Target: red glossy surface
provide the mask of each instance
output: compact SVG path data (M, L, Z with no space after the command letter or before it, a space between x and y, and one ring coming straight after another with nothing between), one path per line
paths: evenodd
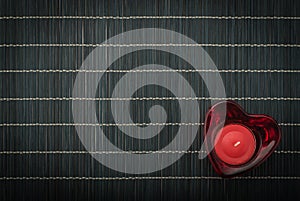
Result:
M220 102L210 108L206 116L205 123L205 140L207 151L211 151L208 156L216 172L223 177L232 177L241 174L254 168L263 162L276 148L281 138L281 131L276 121L272 118L266 115L254 115L246 113L238 104L232 101L223 101L225 102ZM242 138L247 138L252 135L255 139L255 144L254 153L252 145L254 143L251 139L251 146L241 152L229 151L232 148L227 148L223 149L223 146L231 146L225 144L229 141L222 145L218 145L219 141L216 137L231 125L238 125L248 129L248 131L238 132L246 136ZM224 154L228 156L236 156L244 160L237 161L231 160L227 160ZM225 122L220 122L220 119L225 119ZM229 127L230 131L234 127ZM226 108L226 112L224 113L224 108ZM235 138L238 134L234 134ZM225 130L225 132L229 132ZM220 153L225 152L227 153Z
M255 151L256 145L256 140L254 134L247 128L241 125L235 124L230 124L221 129L218 133L216 137L215 144L215 151L219 159L231 165L240 165L245 163L250 160L253 156Z

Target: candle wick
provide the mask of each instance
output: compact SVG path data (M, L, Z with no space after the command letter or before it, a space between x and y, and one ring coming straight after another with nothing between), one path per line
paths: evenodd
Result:
M234 146L235 147L236 147L242 142L239 141L235 143Z

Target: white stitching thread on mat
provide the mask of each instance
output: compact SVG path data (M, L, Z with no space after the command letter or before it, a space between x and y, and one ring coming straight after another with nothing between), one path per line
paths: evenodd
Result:
M206 176L160 176L154 177L156 176L148 177L69 177L63 176L61 177L0 177L0 180L199 180L204 179L211 180L213 179L217 180L224 179L220 177ZM240 180L246 180L250 179L263 180L270 180L268 179L275 180L299 180L300 178L300 177L294 176L247 176L243 177L236 177L231 179Z
M300 126L300 123L279 123L280 126Z
M123 20L144 19L205 19L226 20L299 20L300 18L300 17L296 16L2 16L1 15L0 20L7 20L9 19L14 20L35 19L80 19L103 20L107 19L118 20Z
M214 43L200 44L196 43L190 44L185 44L181 43L177 44L173 43L165 44L117 44L104 44L106 43L98 44L68 44L63 44L61 43L57 44L53 43L45 44L37 44L29 43L27 44L0 44L0 47L7 47L5 48L14 47L126 47L124 48L131 47L296 47L296 48L300 47L300 44L254 44L212 44Z
M23 69L18 69L12 70L9 69L5 70L0 70L0 73L105 73L157 73L173 72L192 73L196 72L213 73L300 73L300 70L279 70L265 69L267 70L261 69L257 70L253 69L254 70L248 69L236 69L230 70L232 69L224 70L217 70L209 69L205 70L205 69L201 70L193 69L180 69L160 70L156 69L138 70L91 70L69 69L27 69L29 70Z
M129 100L134 101L155 100L180 100L184 101L205 100L241 100L262 101L268 100L275 101L299 101L300 97L229 97L225 98L207 97L131 97L127 97L121 98L123 97L113 98L97 98L75 97L39 97L9 98L3 98L0 98L0 101L131 101Z
M0 124L0 127L19 126L102 126L106 127L115 126L200 126L205 124L203 123L101 123L97 124L81 123L3 123L5 124Z
M92 152L84 151L43 151L37 150L35 151L0 151L0 154L5 155L11 155L40 154L151 154L179 154L183 153L188 154L193 154L206 153L206 151L196 151L198 150L186 151L177 150L171 151L161 151L163 150L157 151L90 151ZM275 150L274 153L279 154L300 154L300 151L288 150Z
M2 123L1 122L0 127L16 127L23 126L21 127L41 126L101 126L105 127L116 126L202 126L205 124L203 123L195 123L191 122L189 123L187 122L183 123L179 123L175 122L173 123L101 123L97 124L87 123ZM289 127L296 126L300 126L300 123L279 123L280 126L291 126Z
M190 151L182 151L178 150L170 151L165 151L159 150L161 151L93 151L89 152L85 151L0 151L0 154L43 154L151 154L175 154L188 153L192 154L207 153L204 151L196 151L198 150Z
M101 126L105 127L116 126L197 126L204 125L204 123L130 123L106 123L93 124L85 123L3 123L5 124L0 124L0 127L4 127L23 126L29 126L27 127L34 126Z

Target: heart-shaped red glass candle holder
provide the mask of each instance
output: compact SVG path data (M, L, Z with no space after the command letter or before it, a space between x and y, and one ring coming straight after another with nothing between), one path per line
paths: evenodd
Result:
M272 118L266 115L255 115L246 113L238 104L232 101L223 101L225 102L220 102L210 108L206 116L205 123L205 143L207 151L210 152L208 156L216 172L223 177L232 177L243 173L261 164L275 149L279 143L281 136L281 131L276 121Z

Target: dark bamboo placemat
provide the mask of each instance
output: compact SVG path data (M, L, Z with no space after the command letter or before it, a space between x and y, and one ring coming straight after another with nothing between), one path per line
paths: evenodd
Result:
M34 1L0 0L0 103L1 107L0 120L0 200L181 200L300 200L300 172L300 106L300 36L300 0L238 1L231 0L217 1L132 1ZM218 68L224 82L227 96L235 100L251 113L264 113L272 116L281 124L283 134L281 143L274 154L262 165L241 177L230 180L220 179L213 170L207 158L203 160L198 160L198 153L202 140L203 129L201 125L196 139L186 154L174 164L163 170L149 174L137 175L119 173L100 164L88 154L78 138L73 122L71 101L73 85L80 66L89 53L94 49L93 45L101 43L107 39L120 33L139 28L164 28L186 35L203 46ZM186 68L187 63L166 52L145 50L132 53L114 63L111 68L117 71L105 75L103 84L98 87L98 97L105 97L111 93L114 80L125 74L117 70L150 63L162 64L179 70ZM125 136L115 126L103 128L112 141L125 150L158 150L177 134L178 126L174 125L164 128L163 137L144 141L134 140ZM140 123L149 123L149 119L140 112L156 104L165 105L170 122L180 122L177 101L163 100L133 101L132 116L134 121ZM202 80L191 72L181 72L196 90L198 97L210 97ZM140 97L168 97L173 95L167 90L152 85L138 91L136 95ZM210 104L210 100L199 100L201 115L201 123ZM97 101L97 110L106 111L109 103ZM104 117L97 113L103 123L111 123L112 119ZM156 74L147 72L150 80Z

